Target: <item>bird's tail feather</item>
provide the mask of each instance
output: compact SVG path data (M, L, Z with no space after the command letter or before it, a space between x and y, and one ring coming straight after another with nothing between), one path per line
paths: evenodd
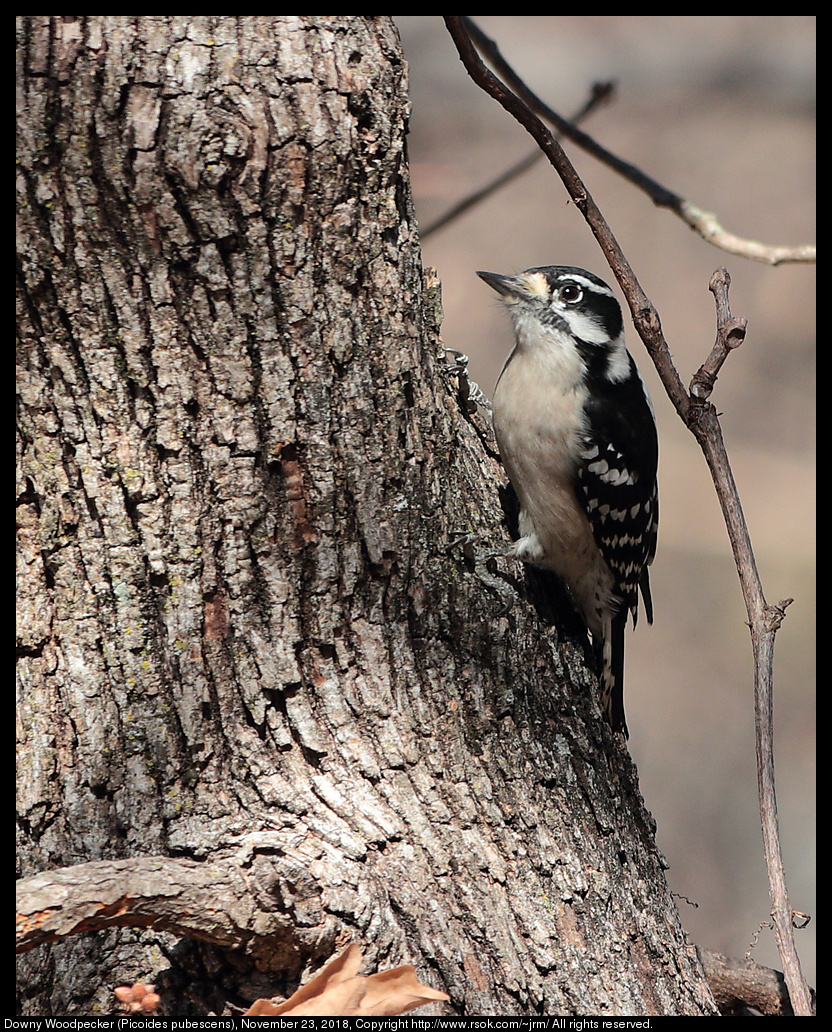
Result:
M613 731L620 731L625 738L629 737L626 722L623 698L624 648L625 629L628 612L624 609L612 617L609 635L605 636L603 648L602 699L602 710Z

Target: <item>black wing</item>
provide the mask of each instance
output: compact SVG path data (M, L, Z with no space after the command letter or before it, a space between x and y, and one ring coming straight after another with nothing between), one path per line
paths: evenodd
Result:
M656 427L645 389L632 358L628 353L631 374L621 382L605 382L603 393L592 395L587 404L588 425L583 443L582 460L577 472L577 490L591 524L596 542L616 581L616 594L620 597L623 613L632 612L635 623L638 612L638 591L641 587L648 622L652 622L652 605L647 568L655 555L658 523L658 496L657 485L658 443Z

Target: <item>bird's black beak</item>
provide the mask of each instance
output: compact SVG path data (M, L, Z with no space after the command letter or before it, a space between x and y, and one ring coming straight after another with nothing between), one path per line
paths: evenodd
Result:
M477 271L477 275L485 282L501 295L505 297L513 297L517 295L520 284L516 278L490 272L482 271Z

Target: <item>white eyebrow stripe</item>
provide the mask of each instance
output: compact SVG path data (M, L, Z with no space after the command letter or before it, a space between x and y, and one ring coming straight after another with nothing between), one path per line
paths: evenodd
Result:
M572 273L565 273L557 279L559 283L568 282L574 282L584 287L589 290L601 295L611 297L615 297L612 290L578 274Z

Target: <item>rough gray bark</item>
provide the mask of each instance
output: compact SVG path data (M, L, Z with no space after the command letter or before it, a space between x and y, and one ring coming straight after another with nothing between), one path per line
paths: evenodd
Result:
M215 946L180 943L175 915L147 930L107 929L38 948L20 960L21 1013L109 1012L113 986L144 977L155 984L168 1014L207 1013L286 990L352 937L375 969L409 962L462 1013L713 1013L696 951L685 940L628 754L600 720L580 641L563 635L528 598L521 571L507 571L518 596L511 610L447 544L460 529L498 534L497 467L443 383L435 291L425 291L405 158L406 70L390 19L306 16L271 18L21 18L18 23L19 695L18 873L28 875L87 861L163 857L237 866L259 893L252 939L234 951L220 935L197 935ZM230 877L215 906L233 910L237 881Z

